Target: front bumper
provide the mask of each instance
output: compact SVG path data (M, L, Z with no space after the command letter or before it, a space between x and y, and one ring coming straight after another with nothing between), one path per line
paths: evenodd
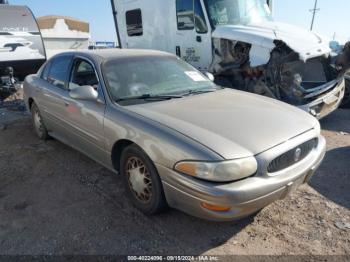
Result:
M288 142L264 153L257 157L259 163L261 168L255 176L239 181L227 184L206 182L176 172L160 165L156 165L162 180L165 194L168 204L172 207L194 216L209 220L220 221L228 221L240 219L250 215L260 210L275 201L284 198L292 191L304 183L307 183L321 163L325 155L326 149L326 140L320 135L318 147L311 152L305 159L295 165L284 170L272 176L265 172L266 164L263 159L279 153L281 149L292 148L299 145L301 140L307 138L308 134L304 134L300 138L293 142ZM232 207L229 211L221 212L211 211L202 207L202 203L206 203L211 205L226 206Z
M337 82L334 88L329 92L319 97L315 100L308 104L300 106L299 108L311 114L317 118L317 119L321 119L325 117L337 109L340 105L344 97L345 91L345 82L343 78L342 80L338 81ZM311 97L314 94L310 94Z

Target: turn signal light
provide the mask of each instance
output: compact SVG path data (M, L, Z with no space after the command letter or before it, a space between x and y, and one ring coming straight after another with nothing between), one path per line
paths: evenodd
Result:
M203 202L203 203L200 205L204 208L211 211L220 212L226 212L230 210L231 208L226 206L222 206L214 205Z

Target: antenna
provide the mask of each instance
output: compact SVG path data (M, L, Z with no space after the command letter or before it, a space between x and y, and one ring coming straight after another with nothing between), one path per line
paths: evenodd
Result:
M315 4L313 9L309 9L311 10L309 11L313 13L312 19L311 26L310 30L312 31L313 29L315 18L317 12L321 10L318 8L317 9L318 0L315 0Z

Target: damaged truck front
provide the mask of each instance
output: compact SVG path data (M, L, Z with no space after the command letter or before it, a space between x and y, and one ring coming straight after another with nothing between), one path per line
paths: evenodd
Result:
M338 108L343 98L345 86L343 77L345 69L349 66L350 49L349 44L338 57L332 57L329 42L323 39L315 33L282 23L275 22L272 17L272 0L173 0L169 1L159 0L111 0L120 47L131 48L156 49L174 53L203 72L207 71L214 74L217 84L271 97L299 107L318 118L322 118Z
M290 25L273 21L270 11L264 1L257 0L239 1L226 0L220 1L207 0L207 7L213 31L213 60L210 69L217 77L219 83L226 86L232 87L277 99L299 107L320 119L338 108L344 96L345 87L344 78L344 72L349 65L350 48L347 44L339 57L332 57L328 42L316 34ZM252 8L247 9L247 2L252 2Z

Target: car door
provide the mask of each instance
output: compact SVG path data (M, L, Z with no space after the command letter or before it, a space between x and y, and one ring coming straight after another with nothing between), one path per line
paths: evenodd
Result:
M61 55L51 60L46 66L41 77L40 89L38 99L38 105L47 128L50 134L66 142L66 133L69 127L65 118L66 114L66 105L65 101L69 98L68 85L68 78L73 57L70 55Z
M176 54L187 62L191 64L201 71L205 71L209 68L212 58L212 45L211 34L209 28L208 18L204 12L205 8L202 0L176 0L176 25L175 44Z
M70 144L77 148L97 161L104 163L106 160L107 154L105 150L104 121L105 108L106 106L104 96L97 72L93 63L82 57L74 57L73 64L69 80L69 89L71 90L79 86L84 87L91 86L95 88L99 95L97 101L77 100L70 97L66 99L66 110L64 119L66 119L70 127L70 132L67 134Z

